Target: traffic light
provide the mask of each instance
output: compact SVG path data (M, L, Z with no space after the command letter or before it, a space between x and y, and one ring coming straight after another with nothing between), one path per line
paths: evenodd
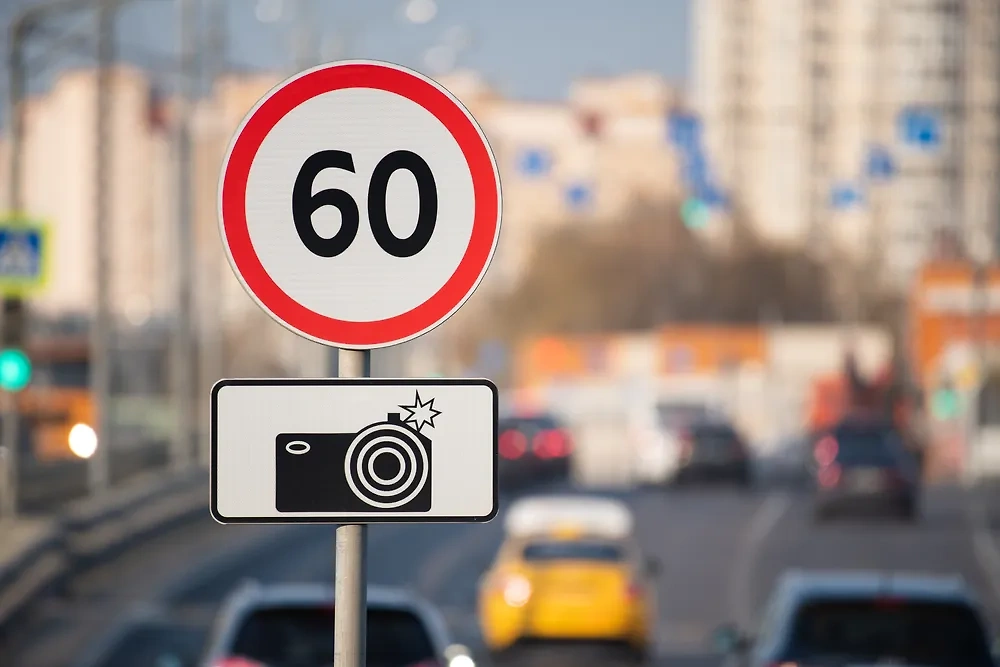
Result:
M0 390L11 392L19 392L30 382L32 369L31 362L24 352L16 348L7 348L0 351Z
M17 298L4 298L2 306L2 319L0 319L0 390L11 392L21 391L31 381L31 361L22 349L26 325L26 310L24 300Z
M931 411L934 417L940 420L951 420L958 416L961 408L961 402L957 391L951 387L941 387L935 391L932 397Z
M695 197L686 200L681 208L681 214L684 225L690 229L703 229L708 222L709 212L708 206L701 200Z

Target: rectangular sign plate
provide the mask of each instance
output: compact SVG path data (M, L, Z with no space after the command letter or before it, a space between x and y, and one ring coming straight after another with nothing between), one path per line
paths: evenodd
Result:
M48 224L15 216L0 218L0 292L5 296L22 297L38 291L45 287L47 279L47 267L50 251L48 237Z
M494 383L484 379L343 379L224 379L214 386L211 397L211 514L220 523L392 523L487 522L498 512L497 461L498 392Z

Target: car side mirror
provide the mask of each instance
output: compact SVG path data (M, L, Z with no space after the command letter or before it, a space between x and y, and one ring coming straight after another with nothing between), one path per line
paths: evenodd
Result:
M716 628L712 635L712 643L714 648L721 653L737 653L745 651L749 647L750 643L748 639L735 625L730 624L726 624Z
M444 654L447 667L475 667L475 662L472 656L471 650L466 646L459 644L452 644L445 649Z

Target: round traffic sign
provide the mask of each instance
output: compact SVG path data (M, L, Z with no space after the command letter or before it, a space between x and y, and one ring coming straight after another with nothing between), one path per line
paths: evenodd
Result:
M267 93L246 116L232 140L219 179L219 219L223 243L233 271L257 304L279 323L309 340L346 349L382 348L410 340L438 326L459 309L479 285L495 252L501 222L501 191L497 164L483 132L466 108L441 85L418 73L387 62L346 61L323 65L294 75Z

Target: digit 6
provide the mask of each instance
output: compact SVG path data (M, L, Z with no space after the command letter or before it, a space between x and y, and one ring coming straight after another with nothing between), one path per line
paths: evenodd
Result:
M339 189L326 189L313 194L312 186L319 173L328 168L342 169L354 173L355 169L351 153L335 150L326 150L315 153L304 162L294 182L291 203L293 221L300 240L310 252L318 256L328 258L336 257L348 249L356 237L359 227L359 212L356 202L347 192ZM341 226L336 234L328 239L317 234L312 223L312 213L325 206L333 206L341 212Z
M370 226L375 240L386 253L401 258L411 257L422 251L428 244L436 226L438 199L435 180L429 166L420 156L410 151L400 150L386 155L378 164L372 174L367 200ZM300 239L307 249L318 256L329 258L338 256L348 249L355 239L359 228L359 211L356 203L348 193L339 189L328 189L312 194L312 185L320 172L328 168L337 168L355 173L352 155L344 151L328 150L311 155L304 163L294 183L292 197L293 222ZM392 174L401 169L408 171L414 176L418 189L419 206L416 225L410 236L403 238L395 237L388 224L386 209L387 186ZM312 213L324 206L334 206L341 211L341 227L332 238L326 239L317 234L312 223Z

